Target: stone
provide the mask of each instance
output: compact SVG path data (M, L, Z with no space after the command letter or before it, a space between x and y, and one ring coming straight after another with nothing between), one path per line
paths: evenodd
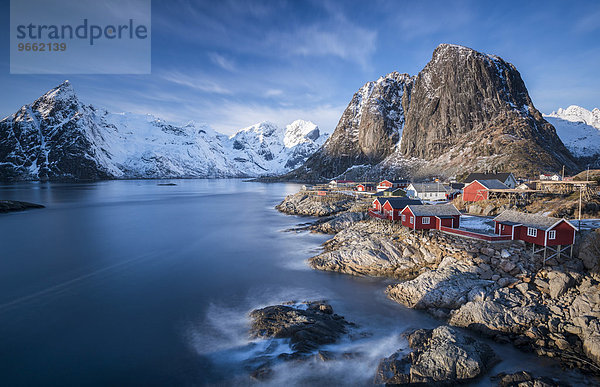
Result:
M454 309L467 302L469 292L474 289L483 289L491 285L493 281L482 280L473 272L477 269L453 258L445 258L440 264L436 270L426 272L412 280L389 286L386 290L388 297L406 306L419 309Z
M250 315L252 321L250 331L251 337L264 338L290 338L290 346L293 351L303 353L310 352L322 345L336 342L347 330L349 323L342 317L334 314L330 305L323 302L308 302L303 304L307 308L296 306L280 305L270 306L252 311Z
M498 360L494 352L488 345L468 336L462 335L454 329L447 326L441 326L432 330L417 330L408 335L409 346L414 350L405 356L399 351L381 361L376 371L375 384L441 383L446 384L463 383L478 377L485 373Z
M549 283L549 292L551 297L555 299L563 295L574 283L573 279L566 273L555 271L551 271L548 273Z

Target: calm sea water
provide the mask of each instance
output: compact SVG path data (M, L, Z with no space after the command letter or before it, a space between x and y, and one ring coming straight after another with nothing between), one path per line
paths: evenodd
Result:
M379 359L406 345L399 334L407 328L435 327L441 322L387 300L383 294L387 281L320 272L309 269L304 261L317 253L328 236L284 231L308 219L283 215L272 209L285 195L299 190L299 185L247 183L237 180L176 180L176 186L158 186L156 181L115 181L86 184L55 184L29 183L0 185L0 199L24 200L47 205L45 209L0 215L0 386L31 385L237 385L250 383L245 366L247 359L262 353L266 343L247 339L247 312L257 307L290 300L329 299L336 312L359 324L354 337L330 348L363 353L362 359L279 366L270 385L322 384L369 385ZM553 361L522 353L509 346L492 345L504 359L493 372L527 369L580 382L578 374L562 372ZM286 343L276 343L283 352ZM489 384L487 378L477 384Z

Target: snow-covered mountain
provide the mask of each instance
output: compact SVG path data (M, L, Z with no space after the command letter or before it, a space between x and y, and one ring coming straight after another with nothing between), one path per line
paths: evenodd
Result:
M557 133L565 145L575 156L582 157L588 157L596 154L600 154L600 109L596 108L591 111L576 105L572 105L565 109L560 108L543 117L554 126Z
M234 160L241 169L252 175L277 174L285 173L299 166L325 142L326 136L321 135L318 127L310 121L296 120L284 129L280 128L269 122L263 122L241 130L229 137L228 146Z
M72 179L77 180L118 178L243 177L270 175L286 172L305 161L324 141L315 124L297 120L284 130L264 122L242 130L231 137L218 133L205 124L189 123L183 126L171 124L153 116L127 113L113 113L80 102L70 83L66 81L29 105L24 106L16 113L0 121L0 180L53 180Z

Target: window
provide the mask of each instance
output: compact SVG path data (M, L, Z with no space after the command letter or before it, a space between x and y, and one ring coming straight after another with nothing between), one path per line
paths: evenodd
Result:
M554 230L550 231L549 232L548 237L551 241L552 240L556 239L556 231Z
M528 227L527 231L527 235L533 237L537 237L537 229L530 227Z
M422 224L430 224L430 217L423 217L422 220Z
M402 221L405 222L406 220L406 216L404 213L402 216Z
M414 223L414 219L412 215L410 218L410 223L413 224Z

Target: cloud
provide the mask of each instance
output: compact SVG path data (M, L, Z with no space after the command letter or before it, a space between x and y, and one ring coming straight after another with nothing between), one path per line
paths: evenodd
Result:
M212 52L208 54L208 55L211 61L215 64L224 69L229 71L234 72L236 71L236 67L233 61L217 53Z
M279 96L283 94L283 91L279 89L268 89L265 93L265 97L270 97Z
M167 81L193 89L204 92L214 94L229 95L233 92L212 80L206 79L206 77L202 75L196 75L194 76L182 73L178 71L171 71L160 75L161 78Z

